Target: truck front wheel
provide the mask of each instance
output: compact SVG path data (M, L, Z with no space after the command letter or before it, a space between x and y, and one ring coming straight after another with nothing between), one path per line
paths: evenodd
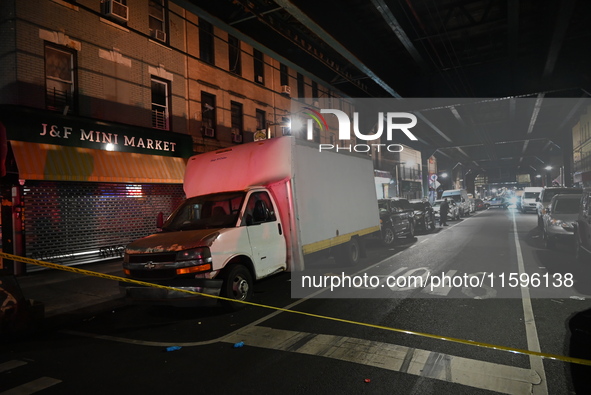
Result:
M250 301L253 294L253 280L251 275L247 268L239 264L231 264L225 269L226 271L223 277L223 283L221 292L223 297L239 301ZM222 299L222 304L226 307L232 310L236 310L244 307L245 304Z

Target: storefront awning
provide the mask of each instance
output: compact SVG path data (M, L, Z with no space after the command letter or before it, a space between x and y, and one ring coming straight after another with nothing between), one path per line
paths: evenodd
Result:
M33 143L18 141L10 141L17 165L20 179L31 180L108 182L129 183L159 183L182 184L184 176L185 162L183 158L100 150L85 148Z

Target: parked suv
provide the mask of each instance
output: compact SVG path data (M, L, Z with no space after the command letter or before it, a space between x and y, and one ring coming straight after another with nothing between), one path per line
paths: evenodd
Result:
M540 196L536 199L537 205L538 227L543 230L543 215L545 214L548 207L553 196L559 194L581 194L583 190L579 188L565 187L546 187L540 192Z
M586 256L591 256L591 188L585 188L583 191L576 222L574 236L575 241L576 255L579 261L583 262Z
M386 245L392 245L397 238L403 236L410 238L414 238L414 230L413 211L411 206L410 211L402 208L400 202L392 199L379 199L378 204L380 216L382 241ZM409 206L408 200L404 199Z

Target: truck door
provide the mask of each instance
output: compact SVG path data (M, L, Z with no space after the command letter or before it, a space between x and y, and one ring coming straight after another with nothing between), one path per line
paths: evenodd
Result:
M247 231L252 251L257 277L261 277L272 273L281 268L286 268L286 242L284 238L282 225L275 207L272 202L269 195L266 191L252 193L248 200L243 218L243 225L247 226Z

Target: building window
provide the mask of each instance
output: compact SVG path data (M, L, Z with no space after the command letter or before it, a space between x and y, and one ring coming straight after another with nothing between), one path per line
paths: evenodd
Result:
M256 112L256 124L257 122L256 129L259 130L266 130L266 112L262 110L257 109Z
M313 126L313 141L317 143L320 143L320 130L315 123Z
M316 99L317 98L319 97L318 85L317 82L313 81L312 82L312 97Z
M128 22L128 13L127 0L102 0L102 13L108 18L117 22L124 23ZM75 5L76 1L69 1Z
M205 92L201 92L202 129L203 135L207 137L215 138L216 112L215 110L216 106L216 96Z
M200 55L201 60L205 62L213 65L215 61L214 54L214 36L213 25L203 19L199 19L199 33Z
M284 86L289 85L289 79L288 68L286 65L282 64L280 64L280 85Z
M164 4L164 0L149 0L149 22L150 34L152 38L163 42L167 42L166 25L166 9Z
M231 101L231 135L233 143L243 143L243 107L242 103Z
M297 81L298 97L300 98L304 98L305 96L305 86L304 77L302 74L298 73L297 74Z
M45 47L45 68L46 90L46 108L50 110L62 112L65 114L77 111L75 98L77 91L75 74L76 66L76 52L66 47L55 46L47 44Z
M229 35L228 39L229 51L229 71L237 75L241 75L241 54L240 41L236 37Z
M264 85L264 60L263 53L260 51L256 49L253 50L254 72L254 81L257 83Z
M151 82L152 102L152 127L157 129L170 130L169 119L169 100L170 82L152 76Z

